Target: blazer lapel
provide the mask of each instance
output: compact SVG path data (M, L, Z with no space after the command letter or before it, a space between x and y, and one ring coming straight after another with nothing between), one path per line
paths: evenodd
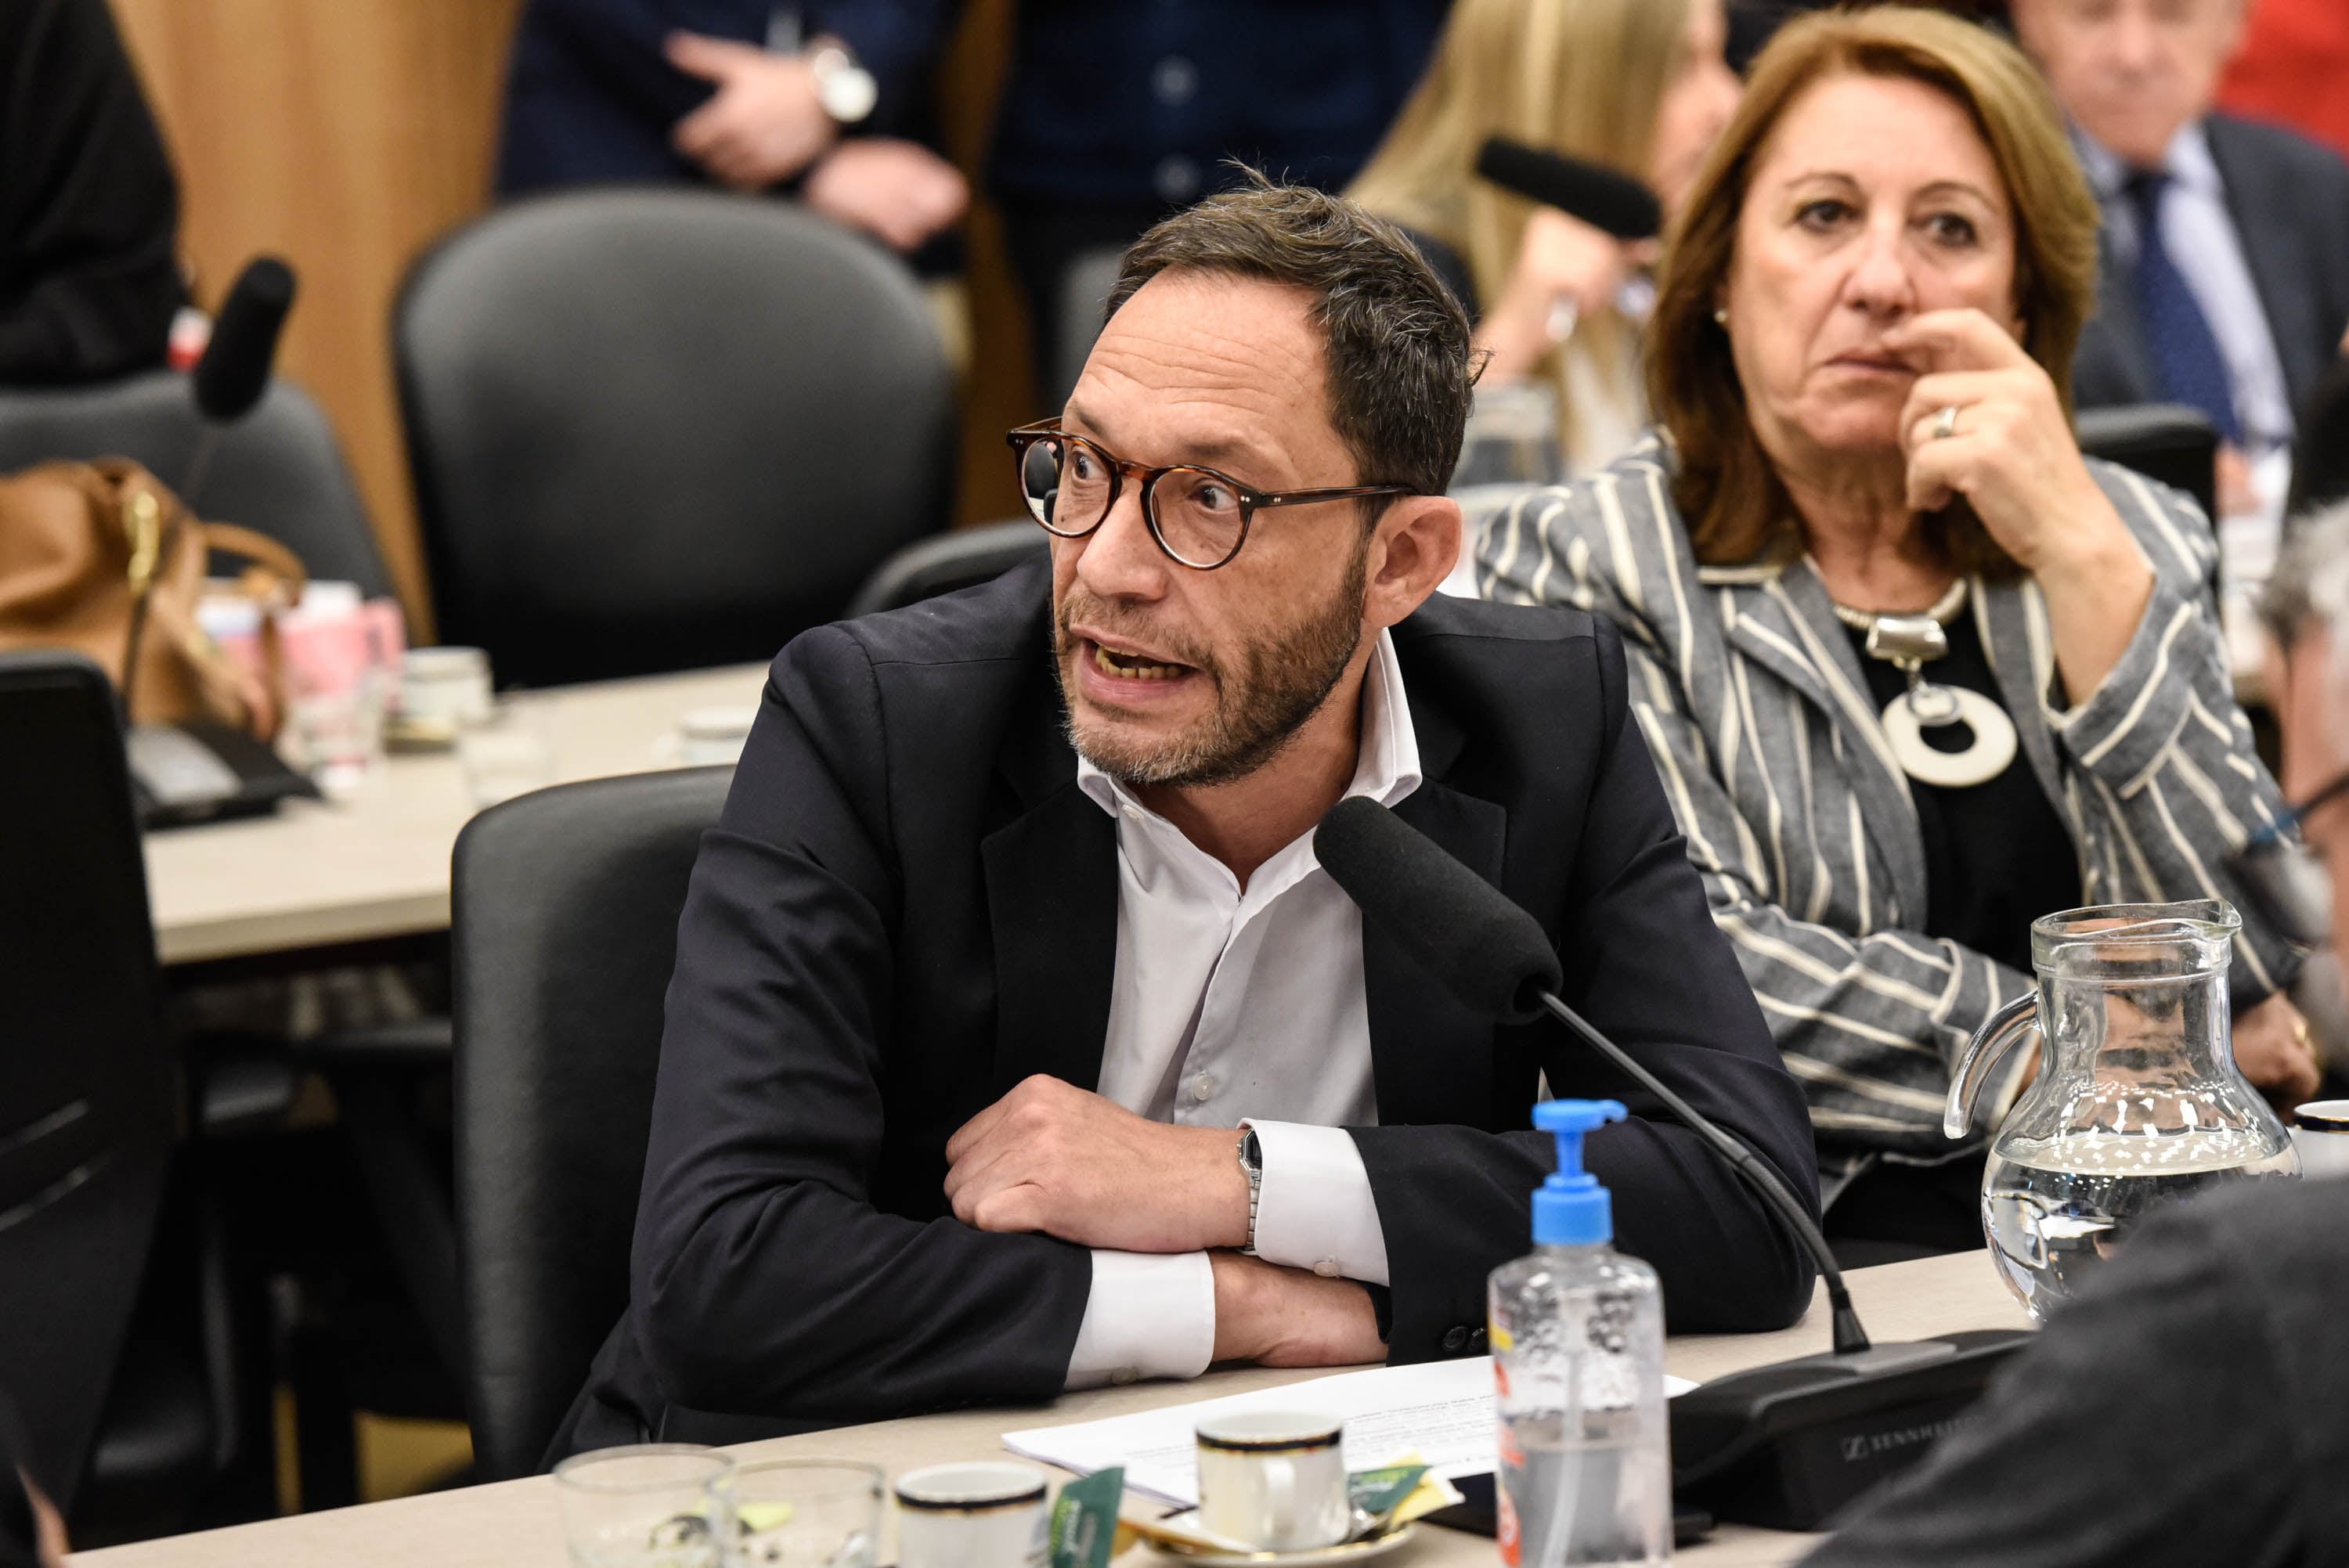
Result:
M994 1068L999 1096L1030 1075L1047 1073L1090 1090L1099 1083L1116 964L1117 849L1115 821L1076 785L1073 753L1061 730L1058 694L1044 681L1007 738L999 767L1026 810L982 841L981 851L995 961L997 1026Z
M1495 1026L1464 1007L1374 922L1363 921L1365 994L1377 1103L1381 1123L1392 1123L1405 1107L1412 1123L1485 1126L1493 1113ZM1459 750L1457 731L1414 697L1412 718L1421 744L1423 783L1395 807L1397 814L1498 888L1502 882L1507 814L1500 805L1452 789L1438 778Z
M2221 117L2204 120L2205 138L2223 186L2226 207L2243 242L2240 247L2272 339L2291 404L2298 409L2309 397L2328 359L2326 336L2313 310L2313 281L2307 247L2296 242L2300 229L2290 220L2291 192L2276 188L2275 170L2264 160L2241 155L2234 127Z
M1893 896L1902 919L1922 920L1927 896L1922 832L1905 776L1889 749L1875 701L1827 593L1806 562L1778 569L1702 569L1701 579L1727 588L1733 603L1725 635L1744 655L1774 672L1817 707L1841 735L1846 779L1857 799L1865 830L1891 872Z
M2051 729L2041 718L2054 677L2052 639L2043 597L2035 583L2028 578L1991 585L1977 577L1972 583L1977 626L2003 704L2017 728L2020 745L2045 794L2069 825L2061 770Z

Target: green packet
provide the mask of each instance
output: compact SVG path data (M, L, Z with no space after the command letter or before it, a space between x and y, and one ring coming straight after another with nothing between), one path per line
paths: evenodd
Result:
M1049 1522L1049 1568L1104 1568L1112 1553L1123 1488L1123 1467L1112 1467L1067 1482L1053 1504Z
M1373 1517L1382 1516L1396 1507L1416 1489L1430 1468L1424 1464L1402 1464L1350 1473L1347 1479L1349 1499L1354 1509Z

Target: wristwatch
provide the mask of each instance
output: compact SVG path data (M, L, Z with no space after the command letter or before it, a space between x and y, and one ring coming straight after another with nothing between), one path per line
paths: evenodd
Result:
M1260 1143L1255 1130L1245 1128L1237 1147L1237 1158L1249 1184L1249 1207L1247 1241L1241 1251L1246 1255L1257 1255L1257 1234L1263 1171Z
M806 58L821 106L828 116L843 126L857 124L870 115L877 103L877 84L873 75L859 65L845 46L827 40L810 51Z

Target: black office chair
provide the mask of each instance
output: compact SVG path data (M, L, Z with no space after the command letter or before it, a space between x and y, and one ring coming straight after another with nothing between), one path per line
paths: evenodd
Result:
M470 1402L476 1469L483 1480L533 1473L585 1378L594 1356L628 1302L628 1258L678 918L702 833L716 822L734 770L712 768L603 779L543 790L491 810L466 827L455 850L452 901L457 1032L456 1150L464 1294L471 1336Z
M1041 387L1040 407L1057 410L1063 407L1082 372L1103 325L1106 301L1119 276L1124 253L1123 247L1105 247L1082 253L1072 258L1061 277L1053 363L1050 368L1051 385Z
M250 416L224 434L195 505L202 516L253 527L289 546L316 578L355 582L368 597L390 593L390 583L365 511L332 428L318 406L295 384L279 378ZM118 454L138 460L176 490L183 485L201 429L186 376L172 371L155 371L110 384L56 390L0 390L0 473L56 458L83 459Z
M1018 564L1049 552L1049 535L1032 521L1020 521L958 530L907 546L889 557L864 583L843 614L852 618L896 608L993 580Z
M173 1064L167 1047L144 874L113 690L95 664L67 653L0 654L0 1379L27 1429L34 1475L75 1521L88 1544L168 1530L224 1460L217 1448L229 1423L224 1368L208 1384L199 1358L132 1338L134 1308L148 1280L175 1137Z
M500 684L542 685L767 658L800 629L834 618L880 560L946 524L954 432L953 382L927 303L908 269L879 249L797 206L682 190L620 189L541 198L509 206L463 230L418 263L395 310L395 346L410 458L443 637L486 647Z
M2076 437L2083 453L2109 460L2185 491L2197 500L2207 518L2216 520L2216 473L2217 431L2204 413L2183 405L2147 404L2082 409L2075 418Z

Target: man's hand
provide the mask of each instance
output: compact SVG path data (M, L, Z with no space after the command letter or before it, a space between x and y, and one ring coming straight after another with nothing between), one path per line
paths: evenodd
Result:
M805 60L742 43L681 31L668 36L665 54L676 69L717 84L712 98L677 123L670 138L675 148L721 184L739 191L758 191L796 175L833 142L838 128L823 108L812 72Z
M2245 1078L2278 1109L2287 1110L2315 1097L2321 1078L2305 1020L2286 996L2277 993L2233 1021L2231 1035L2236 1061Z
M1321 1277L1307 1271L1282 1267L1235 1253L1216 1252L1209 1256L1214 1274L1216 1325L1213 1357L1216 1361L1247 1361L1270 1367L1349 1366L1384 1361L1388 1349L1377 1334L1376 1315L1365 1288L1350 1280Z
M1044 1074L1030 1078L957 1130L946 1146L950 1167L943 1188L958 1219L984 1232L1039 1232L1090 1247L1143 1253L1173 1253L1245 1245L1247 1239L1248 1183L1237 1158L1240 1134L1231 1130L1170 1126L1138 1117L1100 1096Z
M843 140L811 171L802 191L807 205L834 221L870 234L898 252L912 252L960 218L968 202L968 188L958 170L916 142L883 138L858 138Z

